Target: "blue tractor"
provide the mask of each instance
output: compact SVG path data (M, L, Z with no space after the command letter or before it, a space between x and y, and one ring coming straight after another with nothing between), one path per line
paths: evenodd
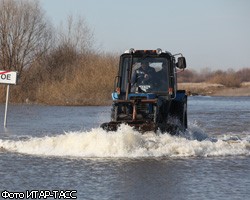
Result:
M104 123L100 126L105 130L110 131L116 131L119 125L123 123L133 127L137 130L143 133L149 131L155 131L167 132L171 134L177 134L181 131L185 131L187 127L187 96L184 90L177 90L177 68L183 71L186 67L186 61L182 54L177 54L173 55L166 51L162 51L161 49L151 50L138 50L130 49L121 54L118 74L115 79L115 88L112 94L113 102L111 112L111 122Z

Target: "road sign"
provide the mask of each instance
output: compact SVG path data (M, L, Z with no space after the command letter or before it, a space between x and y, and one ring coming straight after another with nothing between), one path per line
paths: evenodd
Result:
M16 71L12 71L4 70L6 71L0 70L0 83L9 84L7 85L12 84L16 84L17 82L17 73Z
M5 129L7 126L7 112L8 108L9 92L9 85L12 84L16 85L17 81L17 73L18 72L14 71L4 70L6 71L0 70L0 83L7 84L6 101L5 109L4 124Z

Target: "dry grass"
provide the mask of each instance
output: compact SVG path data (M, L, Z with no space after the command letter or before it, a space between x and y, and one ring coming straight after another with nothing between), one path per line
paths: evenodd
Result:
M24 102L39 103L53 105L106 105L111 103L111 94L114 88L114 78L118 69L118 56L108 55L97 55L91 54L87 57L83 56L79 56L78 59L74 59L69 62L69 60L64 60L63 63L46 58L45 60L50 61L52 66L48 66L45 61L43 61L25 73L18 85L11 88L11 96L10 101L22 103ZM5 100L5 89L3 85L0 88L1 94L0 98L3 103Z
M209 95L213 94L216 90L220 90L225 87L224 86L220 84L211 83L207 83L203 82L204 83L179 83L178 85L178 89L186 90L188 94L192 94L194 95L198 94L203 95Z
M70 75L65 77L62 81L43 82L39 87L37 91L37 101L47 104L72 105L106 105L110 98L111 93L113 89L113 79L117 72L116 61L111 57L94 57L88 60L81 59L75 63L74 67L74 71Z
M186 90L188 94L193 95L201 95L220 96L250 96L250 82L245 82L241 84L241 87L227 87L221 84L207 83L179 83L178 88L178 89L182 89Z
M250 82L244 82L240 85L243 87L250 87Z

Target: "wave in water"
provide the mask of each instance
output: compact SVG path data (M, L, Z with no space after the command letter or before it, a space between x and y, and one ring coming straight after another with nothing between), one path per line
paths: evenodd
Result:
M0 139L0 151L7 151L33 155L46 156L80 157L85 158L102 158L117 157L121 158L150 157L204 157L210 156L250 155L250 143L249 138L239 139L232 138L229 136L219 139L210 139L206 134L194 127L185 134L181 136L172 136L168 134L152 133L141 134L130 127L125 125L122 125L117 132L107 132L99 128L92 129L91 131L81 132L69 132L61 135L53 136L47 136L40 138L36 137L32 137L28 139L14 140L4 139Z

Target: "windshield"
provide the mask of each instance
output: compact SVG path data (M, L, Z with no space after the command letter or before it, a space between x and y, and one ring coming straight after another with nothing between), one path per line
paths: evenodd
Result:
M122 94L126 93L128 87L127 87L130 82L130 91L128 92L135 93L167 93L171 82L171 80L169 80L171 72L171 61L164 57L133 57L129 56L127 57L123 57L122 62L120 68L120 87Z
M169 83L168 76L169 72L169 68L170 62L165 58L160 58L158 57L154 58L150 57L150 58L146 57L148 58L133 58L132 68L131 79L130 78L131 86L131 92L140 93L148 92L153 93L165 93L168 91Z

